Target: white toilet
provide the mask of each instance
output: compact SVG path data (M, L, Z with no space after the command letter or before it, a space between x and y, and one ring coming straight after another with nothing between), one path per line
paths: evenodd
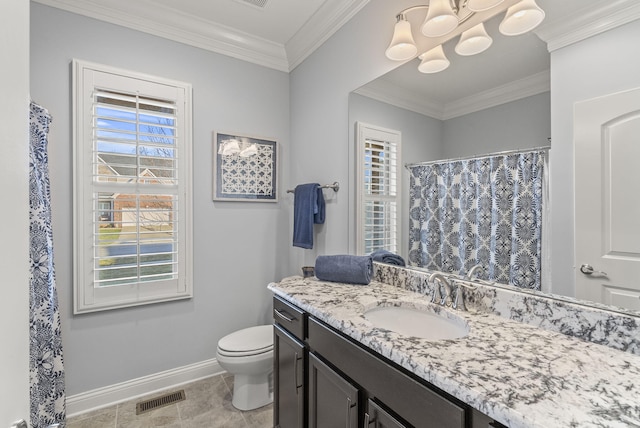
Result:
M221 367L234 376L234 382L232 403L234 407L240 410L249 410L264 406L273 401L273 393L270 387L269 379L273 369L273 325L261 325L240 330L221 338L218 343L216 355L217 360Z

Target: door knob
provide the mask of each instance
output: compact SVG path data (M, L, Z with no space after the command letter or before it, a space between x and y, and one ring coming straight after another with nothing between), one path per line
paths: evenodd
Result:
M582 264L580 268L580 270L583 274L587 275L591 275L595 274L598 276L607 276L607 273L602 271L595 271L593 267L591 265L587 264Z

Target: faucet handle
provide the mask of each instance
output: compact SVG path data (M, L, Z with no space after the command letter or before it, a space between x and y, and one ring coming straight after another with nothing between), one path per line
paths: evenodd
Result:
M455 294L452 305L453 309L458 309L459 304L460 305L462 310L466 310L466 308L464 304L464 297L462 283L457 282L456 285Z
M436 278L432 283L433 284L433 288L431 300L431 303L439 302L442 298L442 294L441 285L440 281Z
M443 276L443 277L438 279L441 283L445 291L440 302L441 306L447 306L447 300L450 300L452 305L453 304L452 293L452 285L447 278Z
M437 301L436 296L436 292L440 293L439 294L440 300L438 303L443 306L447 305L447 300L451 298L452 291L451 289L451 285L447 279L442 273L435 272L431 274L428 280L430 282L434 285L434 289L432 297L432 303ZM442 292L442 288L444 288L444 293Z
M464 281L456 280L452 280L452 283L456 286L454 300L453 298L453 303L452 308L457 309L460 305L460 309L466 311L466 306L464 300L464 289L474 290L478 288L477 287Z

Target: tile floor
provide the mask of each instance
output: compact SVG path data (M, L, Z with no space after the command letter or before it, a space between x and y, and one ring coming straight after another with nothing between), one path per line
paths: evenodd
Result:
M273 428L273 404L255 410L244 412L235 409L231 403L231 393L233 385L233 377L227 374L222 374L188 384L177 388L91 412L67 419L67 428L151 428L156 427L185 428ZM156 397L171 391L185 389L186 400L147 412L136 416L136 403L147 399Z

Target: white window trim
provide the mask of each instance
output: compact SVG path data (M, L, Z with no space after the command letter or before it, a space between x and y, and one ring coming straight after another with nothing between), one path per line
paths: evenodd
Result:
M192 88L190 84L75 59L72 64L73 134L73 216L74 244L73 254L74 260L74 313L78 314L189 298L193 297L193 254L192 245L193 239L192 188ZM179 221L179 239L185 242L179 251L178 285L170 287L144 287L148 284L140 284L108 287L98 290L93 287L93 251L91 251L93 238L93 217L87 214L87 192L92 192L91 156L86 154L92 150L86 143L92 140L92 96L93 84L92 77L95 72L139 80L141 85L150 84L164 85L180 94L184 101L182 108L182 123L180 127L181 151L179 161L180 206L183 211Z
M402 209L401 140L401 131L394 130L360 122L356 122L356 145L357 149L356 160L356 195L356 252L360 255L364 255L365 248L364 241L365 210L364 209L365 195L364 182L364 164L365 166L364 154L365 140L370 139L393 142L396 144L397 155L396 172L396 194L395 198L385 198L388 200L394 200L396 203L397 214L396 223L396 235L397 251L400 252L403 247L403 243L401 230L402 222Z

